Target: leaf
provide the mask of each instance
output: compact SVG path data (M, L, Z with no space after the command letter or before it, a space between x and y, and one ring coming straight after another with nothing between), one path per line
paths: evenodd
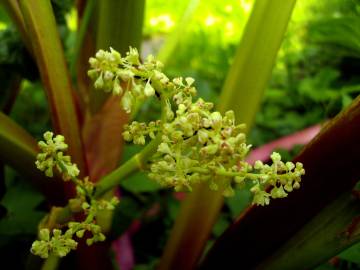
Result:
M226 198L225 203L229 208L230 210L231 215L233 219L237 218L244 209L250 204L252 199L252 195L248 188L243 188L245 189L236 189L235 191L235 195L232 197Z
M5 207L7 211L5 217L0 220L0 231L2 235L6 235L29 234L34 235L37 231L37 227L40 221L44 216L45 212L34 209L44 200L44 197L38 192L32 189L27 185L18 181L17 183L7 186L7 191L0 204Z
M120 184L125 190L135 193L148 192L154 192L159 190L163 188L160 185L154 181L149 179L145 173L137 173L131 176Z
M144 172L138 172L123 180L126 180L119 183L121 187L130 192L134 193L149 192L153 192L158 190L162 188L159 184L152 180L150 180ZM123 160L125 161L129 159L134 155L141 151L142 147L138 145L132 145L126 145L125 150L123 156Z
M213 228L213 233L215 237L219 237L228 227L231 224L225 215L220 215L219 219L218 219Z
M128 115L120 108L119 99L118 97L110 97L99 112L93 115L88 114L85 120L84 126L82 131L83 135L88 165L90 169L89 176L92 181L96 181L106 174L110 172L117 167L122 153L123 140L122 135L123 126L128 122Z
M319 125L315 125L305 129L281 138L259 147L250 152L247 158L248 163L253 163L257 160L267 161L274 149L279 148L290 150L296 145L300 145L301 144L305 145L310 141L320 132L321 126Z
M341 96L342 100L342 108L344 108L351 104L351 103L353 99L347 94L344 94Z
M360 243L357 243L339 254L338 257L345 260L355 263L360 264Z

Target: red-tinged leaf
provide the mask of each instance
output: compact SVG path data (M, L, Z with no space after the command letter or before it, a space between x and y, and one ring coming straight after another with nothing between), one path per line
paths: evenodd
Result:
M251 207L223 234L210 251L203 263L201 269L212 269L218 267L225 269L230 266L240 262L244 269L253 269L267 258L278 251L281 247L286 245L288 240L297 233L301 234L303 228L306 223L324 210L330 204L341 197L346 191L349 197L353 186L360 177L360 172L358 168L360 160L360 97L355 100L351 106L328 123L320 132L303 150L293 161L303 162L306 172L302 179L301 189L290 194L287 198L279 200L273 200L268 207ZM318 249L314 249L308 254L322 252ZM325 260L323 256L319 256L319 261ZM335 255L339 250L332 249ZM336 237L333 232L332 237ZM287 257L289 261L292 257Z
M257 269L269 270L284 269L312 269L336 255L359 240L360 218L360 207L359 200L354 199L349 192L345 192L335 201L327 206L314 218L309 222L298 232L293 236L273 255L261 263Z
M96 181L106 174L110 172L117 167L121 155L123 143L122 132L124 124L126 124L128 120L128 115L120 108L119 97L110 97L99 112L92 116L88 115L88 116L83 129L83 134L87 158L90 170L89 175L92 181Z
M318 125L315 125L310 127L292 134L280 138L269 143L259 147L250 152L249 156L247 158L247 162L253 164L257 160L266 161L269 159L271 154L274 149L279 148L283 149L290 150L296 145L304 145L311 141L319 132L322 126Z
M20 8L22 12L25 24L26 25L36 61L39 68L51 111L53 125L56 133L60 133L65 136L67 144L69 145L69 153L74 161L80 169L82 175L87 175L85 156L82 150L82 144L76 108L72 88L63 50L60 39L50 1L30 0L19 0Z
M64 191L61 185L61 181L47 178L35 166L36 155L38 151L37 144L34 138L7 116L0 112L0 161L12 167L22 174L47 196L48 200L53 203L64 204Z
M131 241L130 234L128 231L112 243L112 247L115 254L115 258L116 262L122 270L130 270L134 268L135 262Z

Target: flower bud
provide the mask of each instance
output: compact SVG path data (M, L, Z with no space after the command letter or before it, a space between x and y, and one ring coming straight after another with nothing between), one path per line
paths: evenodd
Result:
M209 137L206 131L202 129L200 130L199 130L197 134L198 134L198 140L201 144L205 144L208 140Z
M100 89L103 88L104 84L104 82L101 74L97 79L94 84L94 86L96 89Z
M212 121L212 127L215 129L220 129L222 125L222 117L220 113L218 112L213 112L210 117Z
M115 79L113 85L113 94L116 95L121 95L123 91L123 90L118 79Z
M124 95L121 100L121 104L123 109L128 113L132 112L131 111L131 109L133 105L133 99L134 99L132 95L129 91L126 91Z
M155 90L154 89L149 82L150 81L148 81L145 86L144 91L145 96L149 97L154 95L155 94Z
M281 155L279 153L275 152L274 151L271 155L271 158L274 163L281 161Z
M187 84L188 87L190 87L194 82L196 80L190 77L186 77L188 78L185 78L185 80Z
M50 233L49 229L45 228L43 229L41 229L39 233L39 239L45 241L49 241L50 239Z

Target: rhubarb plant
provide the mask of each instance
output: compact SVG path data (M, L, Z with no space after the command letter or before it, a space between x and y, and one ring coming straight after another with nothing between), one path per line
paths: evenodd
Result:
M300 188L301 176L306 173L301 162L283 162L279 153L274 152L271 156L272 165L264 164L257 160L253 166L244 161L252 145L246 144L245 125L236 123L234 113L231 109L223 114L214 110L214 104L196 97L195 79L189 77L185 78L179 77L171 80L162 72L163 64L150 55L142 63L137 49L131 47L124 57L111 47L109 51L100 50L89 59L90 67L88 74L93 81L96 89L120 96L120 105L127 113L131 113L137 102L150 98L158 100L161 105L161 119L147 123L132 122L124 127L123 137L126 141L141 145L148 144L142 151L134 156L133 162L126 163L114 171L141 170L147 172L150 178L167 188L172 188L176 191L191 191L195 185L205 182L211 190L220 192L225 196L234 196L234 188L243 188L248 181L252 186L253 204L264 206L270 204L270 199L285 198L292 190ZM42 228L39 233L39 239L32 244L31 252L45 259L51 254L63 257L77 247L76 237L81 239L88 230L92 236L85 241L89 245L106 239L96 219L99 210L113 210L118 201L115 196L109 201L101 199L101 195L110 190L120 181L125 180L116 173L109 185L109 177L105 177L95 184L79 177L80 172L77 166L65 152L68 148L64 136L46 132L43 140L37 143L41 151L37 156L36 167L49 177L53 177L55 173L60 174L64 181L72 181L76 188L76 197L69 200L68 208L75 213L84 212L83 221L71 221L59 229Z

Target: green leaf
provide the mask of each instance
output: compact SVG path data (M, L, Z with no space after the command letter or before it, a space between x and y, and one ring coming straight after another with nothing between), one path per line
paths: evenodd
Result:
M213 233L215 237L219 237L227 228L230 224L229 220L227 219L226 215L220 215L220 216L215 224L213 228Z
M121 186L122 187L128 191L135 193L146 192L153 192L161 189L162 187L154 181L149 179L145 173L137 173L131 176L120 184Z
M360 243L357 243L339 254L338 257L345 260L355 263L360 264Z
M324 264L320 266L315 268L315 270L336 270L339 269L331 265L327 264Z
M32 234L36 234L38 225L42 217L44 217L45 213L41 211L35 209L44 199L44 197L29 186L19 181L16 182L7 186L7 191L0 204L5 207L7 211L5 217L0 220L0 231L2 235Z
M235 189L235 195L232 197L226 198L225 203L229 208L230 210L231 215L233 219L237 218L244 209L250 204L252 199L252 195L249 189L245 188L243 189Z
M342 97L342 108L344 108L351 104L351 103L353 99L347 94L344 94L340 97Z

